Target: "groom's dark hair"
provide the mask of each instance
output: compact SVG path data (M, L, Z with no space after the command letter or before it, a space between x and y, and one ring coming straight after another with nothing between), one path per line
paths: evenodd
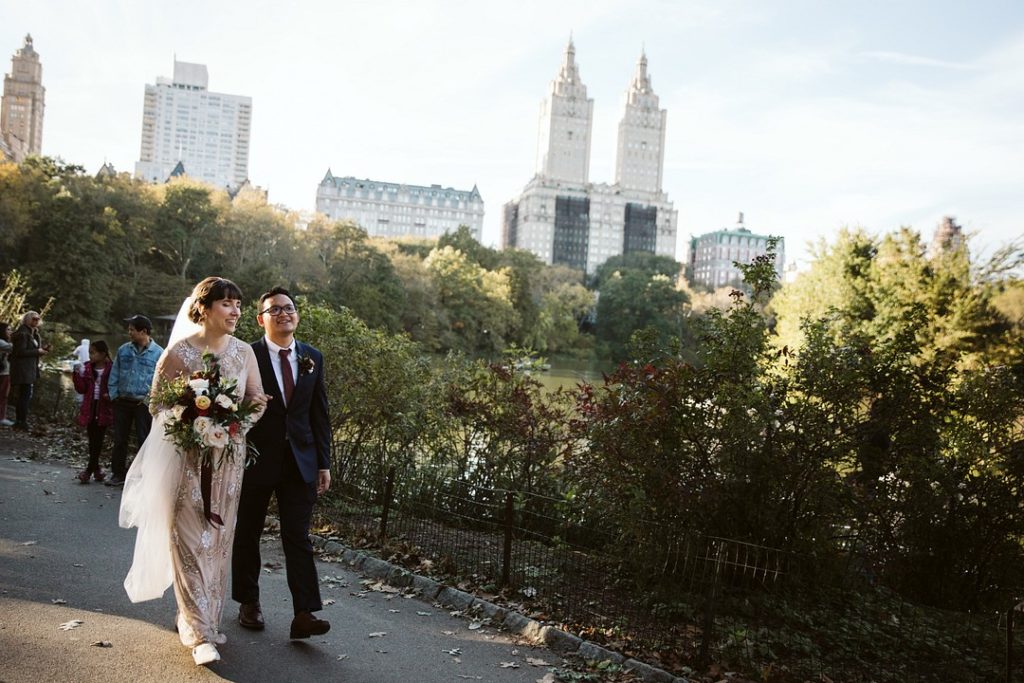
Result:
M258 305L259 310L263 310L263 305L266 299L270 298L277 295L283 295L288 297L294 306L296 303L294 298L286 288L277 286L262 294L259 298L258 302L259 306Z

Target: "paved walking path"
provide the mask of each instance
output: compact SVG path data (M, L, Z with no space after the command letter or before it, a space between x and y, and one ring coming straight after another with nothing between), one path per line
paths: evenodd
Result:
M224 660L207 668L196 667L171 628L175 609L172 589L160 600L132 605L121 585L131 559L135 532L116 526L121 490L96 484L79 485L69 462L25 457L43 448L37 439L5 430L0 436L0 683L75 681L348 681L352 683L486 681L533 683L544 678L550 668L531 666L526 658L540 659L557 666L562 660L550 651L522 645L488 627L470 630L470 622L419 600L362 590L361 577L341 564L318 562L324 600L335 600L320 614L333 624L329 634L306 641L289 641L288 630L292 613L283 567L267 570L260 581L268 629L256 633L240 628L236 622L237 606L230 601L224 611L223 628L229 640L220 650ZM284 564L279 541L265 538L263 562ZM75 620L83 623L67 631L59 627Z

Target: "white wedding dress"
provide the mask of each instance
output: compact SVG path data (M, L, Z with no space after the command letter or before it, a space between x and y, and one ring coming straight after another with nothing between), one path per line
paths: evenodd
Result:
M178 607L177 628L182 643L188 647L225 642L218 628L227 592L227 579L245 459L244 452L224 462L213 472L209 496L210 510L224 521L221 527L206 519L201 489L201 468L197 454L183 454L163 433L168 410L153 406L154 419L151 431L127 473L118 522L123 528L138 527L133 562L123 585L132 602L160 598L173 583ZM187 331L198 329L194 324L183 324L181 314L170 342L159 361L153 382L202 369L202 351L189 344ZM219 354L222 376L237 379L247 399L263 392L255 356L248 344L230 336L226 350Z

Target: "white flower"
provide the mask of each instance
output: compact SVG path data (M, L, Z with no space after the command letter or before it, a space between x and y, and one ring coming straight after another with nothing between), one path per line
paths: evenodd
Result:
M215 398L214 402L223 408L235 411L237 408L231 399L227 394L220 394Z
M171 410L172 418L176 421L181 421L184 412L187 406L181 405L175 405Z
M203 434L204 443L210 446L215 447L222 448L227 446L229 439L229 435L226 429L220 425L214 425Z
M209 380L204 378L198 378L189 380L189 385L197 396L207 394L209 387Z
M205 435L210 429L214 427L214 422L212 418L200 416L196 418L193 423L193 428L195 432L201 436Z

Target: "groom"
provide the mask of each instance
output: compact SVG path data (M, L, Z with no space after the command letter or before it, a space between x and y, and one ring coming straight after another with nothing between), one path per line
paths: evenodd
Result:
M257 322L265 330L265 337L252 344L265 392L274 396L263 415L248 434L248 442L259 451L255 463L245 471L239 506L232 558L232 598L240 603L239 622L244 628L262 630L265 624L259 601L258 581L261 574L260 539L271 494L276 493L280 517L280 531L285 554L287 581L292 596L294 616L290 629L290 639L307 638L329 632L330 622L312 616L322 605L309 530L313 507L318 496L330 488L330 432L327 400L323 377L323 356L317 349L297 341L294 336L299 320L299 313L289 292L277 286L260 297Z

